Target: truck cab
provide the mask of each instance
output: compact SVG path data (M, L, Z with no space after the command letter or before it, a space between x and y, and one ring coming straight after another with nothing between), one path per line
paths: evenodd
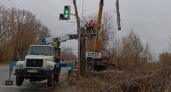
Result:
M49 45L30 45L29 49L24 61L18 61L16 65L17 67L15 71L16 79L16 84L17 86L21 86L23 83L24 79L28 79L31 82L41 81L47 79L47 83L50 88L53 84L53 82L58 82L59 78L60 69L57 69L55 66L58 61L54 61L58 59L54 58L56 57L56 52L53 46Z

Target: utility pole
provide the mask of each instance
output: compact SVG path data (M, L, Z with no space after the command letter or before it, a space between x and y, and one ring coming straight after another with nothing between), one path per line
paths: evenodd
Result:
M77 27L78 39L78 72L77 77L79 80L80 67L80 30L81 32L80 25L80 18L79 18L77 9L76 0L73 0L73 2L75 10L76 19L77 23Z
M86 71L85 66L86 68L85 55L85 37L81 37L80 40L80 47L81 45L80 50L80 74L82 77L86 77ZM82 29L81 31L83 31Z
M118 30L121 30L120 19L119 4L119 0L116 0L116 8L117 16L117 20Z
M83 35L83 30L85 32L84 28L82 26L82 20L81 22L81 26L80 30L81 28L80 32L81 30L80 36L81 34L80 39L80 74L82 77L86 77L86 66L85 53L86 52L85 49L85 37ZM82 19L83 17L83 10L84 0L82 2Z

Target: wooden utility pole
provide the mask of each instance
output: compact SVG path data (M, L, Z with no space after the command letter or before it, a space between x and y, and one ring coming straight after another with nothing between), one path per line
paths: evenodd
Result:
M75 11L76 20L77 22L77 26L78 40L78 72L77 77L79 80L80 67L80 30L81 32L80 25L80 18L79 18L77 9L76 0L73 0L74 7Z
M80 16L79 18L77 9L76 0L73 0L73 2L75 10L75 14L77 23L77 27L78 39L78 72L77 77L79 80L79 75L82 75L80 76L85 77L86 73L85 75L85 65L86 67L85 60L85 38L83 37L81 37L81 33L83 30L82 28L81 30L80 21Z
M81 37L80 40L80 47L81 45L80 50L80 74L82 77L86 77L86 68L85 70L86 66L85 53L86 52L85 49L85 37ZM82 29L81 31L83 31Z
M116 0L116 8L117 16L117 20L118 30L121 30L120 19L119 4L119 0Z

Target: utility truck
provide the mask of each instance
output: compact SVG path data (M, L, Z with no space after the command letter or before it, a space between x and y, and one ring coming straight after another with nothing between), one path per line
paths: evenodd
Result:
M46 38L42 40L42 44L40 45L30 45L28 51L27 55L26 56L24 61L12 62L10 66L10 73L9 80L6 81L5 84L9 85L13 84L13 81L10 81L11 74L12 72L13 66L17 66L16 67L14 75L16 75L16 84L17 86L21 86L23 83L25 78L31 82L42 81L47 79L47 83L48 87L52 87L54 82L58 82L59 80L60 68L63 67L71 67L71 71L72 69L72 63L60 63L60 57L59 59L60 54L60 49L59 47L56 51L55 49L52 45L52 41L53 43L54 39L58 39L60 43L67 40L75 39L79 36L76 34L71 34L73 35L69 35L58 37ZM55 53L59 52L58 54ZM71 72L72 74L72 71Z
M111 64L110 60L109 62L110 56L107 55L107 50L102 50L100 47L99 35L99 31L101 27L102 12L103 10L104 0L100 0L99 7L98 15L97 22L95 30L96 30L96 34L95 32L96 35L92 35L95 36L94 43L94 47L93 52L97 53L101 53L102 54L101 57L102 58L94 59L94 62L89 62L89 65L93 65L94 66L94 70L101 71L102 70L106 70L107 68L107 67L111 66L115 66L115 64ZM121 30L121 28L117 28L120 30ZM118 3L118 0L117 1Z
M53 46L49 45L30 45L27 56L26 56L24 61L18 61L16 65L17 66L15 71L16 79L16 84L17 86L21 86L23 83L24 79L29 79L30 83L31 82L41 81L47 79L47 83L50 88L53 84L53 82L58 82L59 80L59 78L60 68L56 68L56 63L58 63L61 61L55 61L55 50Z

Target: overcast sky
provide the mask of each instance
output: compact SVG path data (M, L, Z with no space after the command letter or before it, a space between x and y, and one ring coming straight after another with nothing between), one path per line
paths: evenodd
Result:
M117 32L116 33L117 36L120 37L124 35L127 35L130 31L132 29L139 35L141 40L144 45L148 42L149 43L152 54L158 54L165 51L169 51L169 43L171 43L170 39L171 37L171 0L119 0L120 2L121 25L122 29L121 31L117 31L116 18L116 8L115 4L116 0L104 0L104 5L103 12L108 12L114 16L115 28ZM9 0L0 0L0 2L4 4L10 8L12 5L14 8L14 5L18 8L27 10L35 14L38 19L52 31L50 32L54 35L63 35L67 34L76 33L76 21L74 16L71 16L71 20L67 21L59 21L59 14L64 12L63 11L64 5L71 5L71 12L75 14L72 0ZM100 0L76 0L77 2L78 10L80 17L82 14L82 10L83 10L83 16L89 15L92 14L96 14L98 13L99 3ZM62 46L70 47L73 48L75 53L77 53L77 51L78 45L76 40L71 40L73 41L68 41L64 43L62 43ZM8 1L10 1L14 4L12 4ZM83 9L82 9L82 5L83 5Z

